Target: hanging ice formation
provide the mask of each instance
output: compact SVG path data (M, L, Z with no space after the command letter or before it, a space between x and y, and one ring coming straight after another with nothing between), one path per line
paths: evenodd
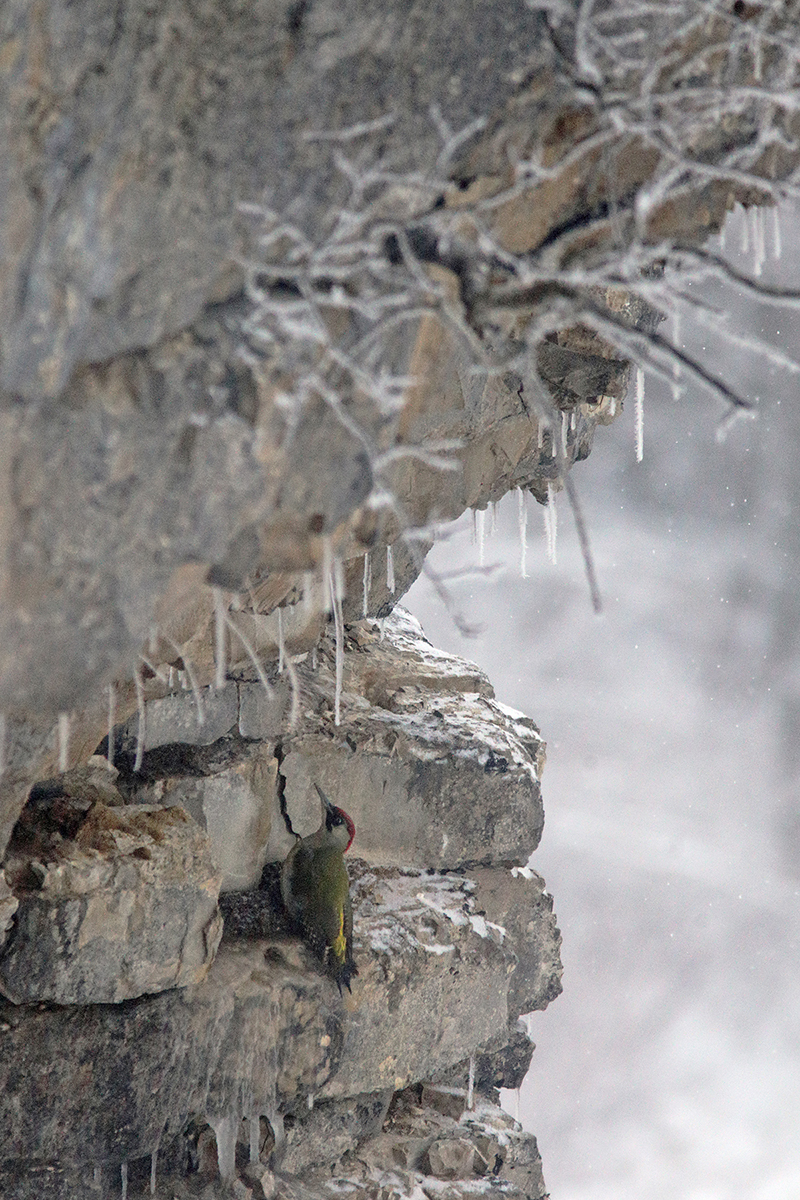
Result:
M548 483L547 489L548 497L547 504L544 509L544 521L548 558L554 565L556 562L557 534L557 515L555 501L555 495L552 483Z
M754 260L753 271L756 278L761 275L764 261L766 256L765 244L766 238L766 217L765 208L758 206L754 206L749 210L753 226L753 248Z
M282 674L284 669L284 660L285 656L282 608L278 606L277 613L278 641L278 675Z
M69 752L70 724L70 716L68 712L61 712L58 716L58 767L59 773L65 772L68 766Z
M776 261L780 260L782 252L782 245L780 219L780 210L777 204L772 207L772 258Z
M368 551L364 556L363 583L363 591L362 614L364 619L367 618L369 602L369 596L371 585L371 570L370 555Z
M524 488L517 488L518 500L518 521L520 544L520 574L523 579L528 578L526 565L527 543L527 509Z
M644 432L643 426L644 420L644 374L641 367L636 367L635 396L635 427L636 449L636 459L639 463L643 460Z
M341 564L338 559L333 563L329 576L329 589L332 600L335 630L335 681L334 722L337 727L340 723L343 668L343 645L344 639L342 605L343 581L341 577Z
M477 530L478 554L479 566L484 567L485 519L485 510L477 510L476 514Z
M467 1109L471 1111L474 1107L474 1093L475 1071L475 1057L474 1054L470 1056L469 1063L468 1085L467 1094Z
M217 1149L217 1157L219 1174L222 1181L227 1184L232 1184L236 1176L235 1159L235 1153L239 1119L236 1113L232 1111L223 1116L215 1117L207 1116L208 1122L215 1134Z
M394 594L396 590L394 567L393 550L392 546L387 543L386 571L387 569L387 587L390 593Z

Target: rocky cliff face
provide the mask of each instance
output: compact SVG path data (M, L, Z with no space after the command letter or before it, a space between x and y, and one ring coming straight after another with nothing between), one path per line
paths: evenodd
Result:
M530 1048L516 1021L558 994L560 971L552 902L526 861L541 835L543 744L531 720L502 706L479 670L434 650L396 603L416 576L440 523L518 488L544 503L564 486L578 512L571 470L623 405L632 357L669 364L671 349L658 327L675 264L725 272L698 248L734 202L770 203L797 171L796 5L573 5L402 1L376 12L361 0L133 5L10 2L2 18L0 197L0 895L1 1194L10 1198L161 1193L456 1195L487 1191L542 1196L536 1144L489 1103L525 1071ZM352 871L359 977L343 1000L286 933L275 886L276 863L318 820L317 782L356 818ZM682 357L683 370L737 407L740 399L707 368Z

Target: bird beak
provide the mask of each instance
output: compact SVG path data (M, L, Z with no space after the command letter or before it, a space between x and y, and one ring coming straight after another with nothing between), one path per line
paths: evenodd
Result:
M332 812L335 807L316 783L314 785L317 791L323 805L328 812Z

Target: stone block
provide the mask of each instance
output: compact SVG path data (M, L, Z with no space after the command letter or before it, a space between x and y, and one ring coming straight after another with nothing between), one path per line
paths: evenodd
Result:
M167 781L162 797L162 803L182 805L208 834L213 859L221 875L221 891L233 891L251 888L257 884L266 860L284 857L293 842L280 816L276 786L278 764L268 745L235 760L231 766L214 774L178 777Z
M71 841L65 839L49 861L28 860L17 851L10 880L19 904L12 931L0 960L0 991L17 1004L44 1001L60 1004L112 1003L200 981L207 973L221 937L222 923L217 906L219 880L207 837L183 810L134 806L118 809L95 803Z

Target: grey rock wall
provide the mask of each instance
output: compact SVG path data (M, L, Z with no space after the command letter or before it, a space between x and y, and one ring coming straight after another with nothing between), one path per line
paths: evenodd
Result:
M331 1194L459 1196L492 1189L540 1197L544 1187L535 1143L474 1102L525 1070L517 1018L559 992L558 934L544 884L522 866L542 834L543 742L530 719L505 709L477 669L436 653L401 616L380 628L419 571L438 524L520 487L546 503L622 408L633 358L670 362L660 325L674 268L689 262L735 201L764 204L797 185L797 1L700 9L690 0L640 7L395 0L378 13L362 0L124 4L10 1L0 16L0 847L0 975L8 996L0 1024L1 1194L21 1200L148 1190L151 1155L171 1194ZM354 877L360 970L353 996L340 1000L287 935L274 895L275 864L316 821L315 781L353 812L359 829ZM116 760L120 778L109 781L73 776L98 751ZM682 369L736 406L710 370L684 360ZM121 829L139 806L172 832ZM229 931L217 955L219 887ZM81 847L84 825L116 836Z

